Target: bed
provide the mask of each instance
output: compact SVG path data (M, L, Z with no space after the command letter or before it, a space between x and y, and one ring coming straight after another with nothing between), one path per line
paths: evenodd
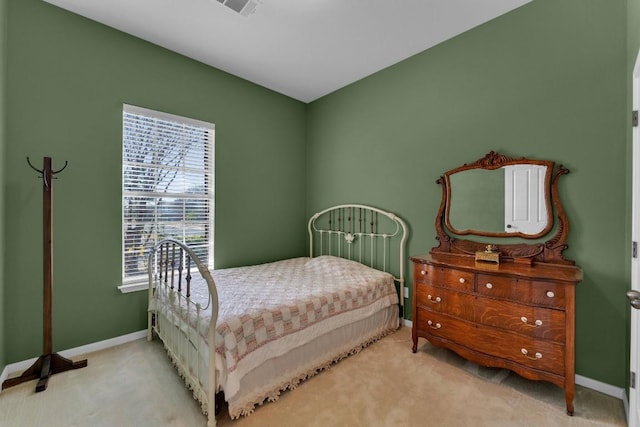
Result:
M211 271L187 245L174 240L164 240L155 245L148 258L149 286L148 322L148 339L161 338L170 359L208 418L208 426L216 426L215 409L225 403L231 418L249 415L263 402L277 400L282 391L295 388L299 383L397 329L403 315L403 296L407 229L403 220L392 213L366 205L351 204L331 207L313 215L308 222L309 256L289 259L256 265Z

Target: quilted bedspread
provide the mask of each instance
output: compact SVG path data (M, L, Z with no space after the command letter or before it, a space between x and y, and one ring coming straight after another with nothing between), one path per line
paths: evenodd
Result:
M219 298L219 310L216 332L216 364L220 374L219 381L224 387L227 397L232 396L238 388L242 375L269 358L278 356L323 334L332 329L368 316L383 308L399 303L392 275L368 267L357 262L331 256L321 256L314 258L298 258L252 266L215 270L213 275ZM192 287L192 300L200 301L205 306L208 299L208 290L203 280L199 281L194 280ZM209 322L208 318L192 319L201 337L207 341Z

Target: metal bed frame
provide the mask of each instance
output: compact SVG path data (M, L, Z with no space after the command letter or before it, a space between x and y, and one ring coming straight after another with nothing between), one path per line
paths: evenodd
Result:
M208 427L216 426L216 411L209 408L216 408L215 330L218 316L218 295L213 277L208 268L187 245L172 239L165 239L155 244L148 257L149 300L148 317L148 341L152 340L154 332L163 342L167 352L185 382L201 405L203 412L208 415ZM407 237L407 227L403 220L392 213L366 205L344 204L326 209L313 215L308 222L309 256L331 255L349 259L389 273L395 269L394 279L399 285L399 312L402 320L404 303L405 248ZM183 319L183 315L173 316L174 311L200 320L204 312L210 309L211 315L208 332L208 388L200 381L200 355L203 351L201 341ZM196 269L206 282L209 290L209 302L204 306L191 300L191 289L192 273ZM156 304L158 288L170 299L171 306ZM396 265L391 255L396 249L399 254ZM174 317L177 324L170 324L169 317Z

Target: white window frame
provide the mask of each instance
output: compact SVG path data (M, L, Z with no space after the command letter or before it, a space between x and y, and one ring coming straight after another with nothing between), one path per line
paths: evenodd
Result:
M213 268L214 245L214 221L215 207L214 192L215 144L215 128L214 124L206 122L126 104L123 104L123 137L122 180L122 203L121 212L122 216L121 249L122 270L121 274L122 284L117 288L124 293L148 289L148 280L146 274L133 277L126 277L125 256L125 235L126 231L125 216L125 198L136 194L125 190L125 165L126 161L124 148L126 143L124 130L126 114L133 114L163 121L176 123L190 127L205 128L210 136L206 144L210 145L206 148L210 161L206 163L202 173L208 175L206 182L208 183L205 194L198 197L209 200L209 206L207 222L208 230L207 249L208 257L206 261L210 268ZM168 196L183 197L188 195L177 193L167 193ZM163 196L154 196L150 196L161 198Z

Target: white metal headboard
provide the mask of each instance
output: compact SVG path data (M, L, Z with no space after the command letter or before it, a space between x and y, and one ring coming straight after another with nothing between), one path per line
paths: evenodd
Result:
M345 204L328 208L315 214L309 219L308 226L310 245L310 257L316 255L332 255L360 262L373 268L393 274L395 281L399 283L399 294L400 306L404 308L405 258L405 248L408 234L405 222L393 213L369 206L357 204ZM392 257L396 253L398 257L398 263L394 269Z

